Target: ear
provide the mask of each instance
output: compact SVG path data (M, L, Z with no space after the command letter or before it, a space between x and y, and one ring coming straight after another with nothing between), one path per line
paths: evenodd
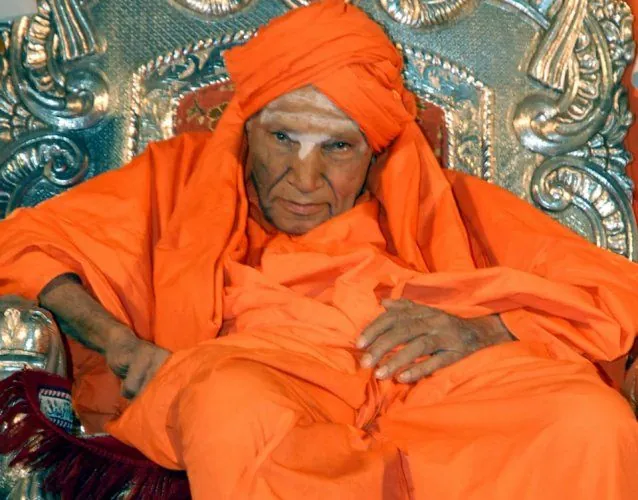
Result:
M245 123L245 130L248 134L249 133L252 131L254 125L254 121L257 115L252 115Z

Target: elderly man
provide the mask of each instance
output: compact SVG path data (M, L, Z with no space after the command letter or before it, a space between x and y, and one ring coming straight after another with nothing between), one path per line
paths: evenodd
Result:
M165 467L187 470L194 498L367 498L503 499L524 498L634 499L638 493L638 426L628 405L612 386L618 384L605 362L621 359L633 342L638 325L636 266L592 246L506 192L473 178L440 170L415 120L415 98L403 87L401 57L380 27L354 6L329 0L296 10L263 28L255 39L225 55L237 92L213 135L187 135L151 147L127 167L103 175L33 209L22 209L0 225L0 292L36 298L55 315L72 342L75 405L88 426L105 428ZM123 380L122 392L134 401L124 404L114 374Z

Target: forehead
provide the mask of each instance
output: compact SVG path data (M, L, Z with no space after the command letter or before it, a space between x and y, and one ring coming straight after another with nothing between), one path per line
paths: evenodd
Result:
M305 87L283 95L272 101L262 109L259 115L259 121L265 125L273 124L292 127L301 126L315 130L336 131L346 131L359 132L359 126L351 119L326 96L312 87Z

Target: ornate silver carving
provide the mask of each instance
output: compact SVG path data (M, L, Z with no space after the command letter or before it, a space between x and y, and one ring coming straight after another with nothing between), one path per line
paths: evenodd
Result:
M45 128L45 123L33 116L26 108L17 94L10 73L10 64L8 58L8 48L10 45L10 24L0 25L0 41L1 39L5 50L0 52L0 143L14 141L20 136L30 131Z
M39 132L31 135L19 142L8 146L0 152L0 218L5 216L21 204L24 197L35 184L44 180L52 183L56 186L63 188L74 185L84 178L88 169L88 155L84 150L68 137L57 133Z
M547 159L534 173L532 180L532 194L535 201L543 208L551 212L562 212L572 205L584 213L591 226L596 245L635 260L638 254L634 236L637 230L629 199L625 194L623 188L613 178L602 173L596 165L584 159L568 155Z
M229 82L222 56L223 51L250 38L255 32L240 31L218 38L201 41L156 59L139 68L133 78L132 99L132 107L125 148L124 157L128 161L145 149L149 142L168 138L175 135L175 116L180 101L187 94L202 87Z
M8 467L13 457L12 455L6 456L0 455L0 497L7 500L56 500L54 495L43 492L40 487L42 480L41 475L23 467Z
M83 2L80 0L49 0L48 4L51 11L50 19L55 27L55 30L60 43L62 56L66 62L75 60L98 53L100 50L94 29L82 7Z
M252 0L172 0L172 1L194 13L208 17L213 18L226 16L234 13L246 7Z
M530 65L529 75L552 89L564 90L566 74L587 12L587 0L564 0L559 11L555 14L550 27L541 40Z
M527 149L552 158L543 162L533 177L531 189L533 197L540 206L555 213L564 223L568 207L575 208L583 212L590 224L596 244L636 260L636 223L631 207L632 183L625 171L630 158L622 143L632 119L625 92L620 82L624 69L633 56L634 48L631 28L632 18L630 8L621 0L590 0L587 9L581 9L582 27L573 8L578 0L562 3L532 62L529 74L553 90L565 90L555 99L540 93L529 96L520 103L515 112L514 127L521 142ZM565 49L573 45L573 54L569 58ZM600 191L580 191L597 185ZM563 24L570 29L561 34L559 29Z
M2 297L0 301L0 379L6 378L12 373L25 367L41 369L62 376L66 376L66 366L64 350L60 334L54 321L49 312L38 307L34 304L16 297Z
M17 371L27 368L44 370L66 378L66 362L64 349L59 331L50 313L33 303L19 297L5 296L0 298L0 381ZM19 500L53 500L53 496L40 491L41 475L22 467L8 467L14 455L0 455L0 495L4 498ZM60 408L60 400L41 393L40 404L43 413L56 422L57 416L61 416L71 425L75 424L70 399ZM15 419L25 418L20 413Z
M400 47L407 59L405 78L407 84L419 98L436 105L444 110L448 137L446 164L448 168L461 170L487 180L494 177L494 162L492 148L493 122L493 96L491 90L469 72L437 56L409 47Z
M0 25L0 34L5 50L0 55L0 151L0 219L21 204L30 188L45 179L60 187L71 186L83 178L88 170L88 159L85 151L62 131L83 129L96 126L106 115L109 104L108 86L103 75L83 59L103 52L104 46L99 44L91 23L80 0L39 0L37 15L20 18L12 24ZM57 131L46 132L52 128Z
M441 24L454 18L465 8L472 4L472 0L380 0L380 3L385 10L394 20L406 25L413 27L417 27L435 25Z
M88 20L81 16L81 8L76 0L40 0L37 14L32 18L24 17L14 23L9 48L11 81L15 92L23 105L34 116L49 125L65 129L83 129L97 124L106 114L109 102L108 86L102 74L89 66L76 67L67 64L82 57L94 54L100 50Z
M296 8L309 5L314 0L280 0L290 8Z
M584 23L585 27L576 45L574 56L567 71L568 88L556 101L545 94L530 95L520 103L515 113L514 127L523 145L532 151L548 155L564 154L585 144L601 127L611 106L611 100L613 85L613 74L609 52L605 50L604 36L600 28L587 17Z

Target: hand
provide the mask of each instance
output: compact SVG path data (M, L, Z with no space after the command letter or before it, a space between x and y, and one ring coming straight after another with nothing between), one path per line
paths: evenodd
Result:
M151 343L138 338L131 330L123 325L110 332L108 345L105 350L106 361L111 370L119 377L124 380L122 387L122 395L129 399L138 395L169 356L170 352Z
M37 302L17 295L2 295L0 298L0 310L4 310L10 307L27 310L37 308L38 306Z
M397 373L399 382L411 383L430 375L437 370L452 364L480 349L514 339L505 327L497 315L473 319L462 319L431 307L420 305L406 299L385 300L381 303L387 310L365 328L357 343L357 347L368 351L362 356L361 365L365 368L375 367L394 347L405 344L400 350L380 363L374 375L380 379L390 378Z

